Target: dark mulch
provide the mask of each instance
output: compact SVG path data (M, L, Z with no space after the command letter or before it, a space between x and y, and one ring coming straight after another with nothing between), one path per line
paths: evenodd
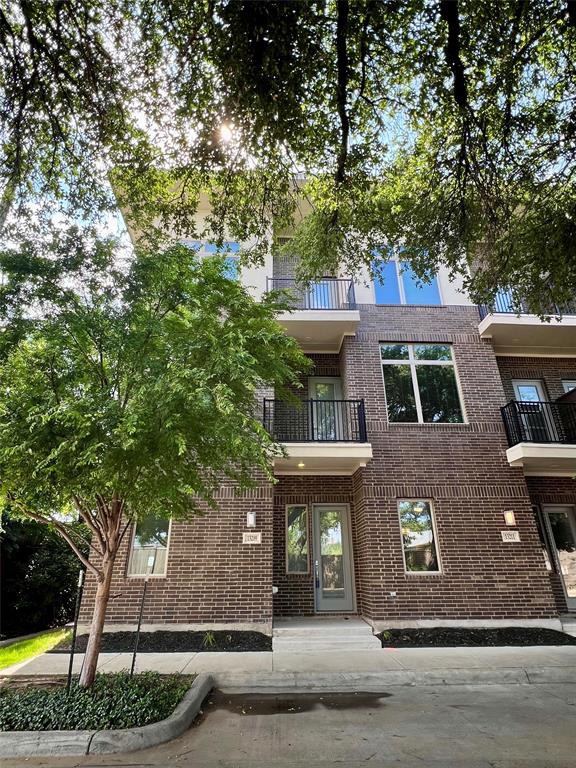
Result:
M141 632L138 646L138 653L155 652L169 653L174 652L224 652L228 651L243 652L272 651L272 641L270 637L259 632L247 631L221 630L209 632L205 631L159 631L152 632ZM101 652L133 652L135 642L135 632L112 632L103 634ZM86 648L88 635L84 634L77 637L75 650L82 653ZM52 653L66 653L70 651L70 640L65 640L49 652Z
M505 646L566 645L576 645L576 637L555 630L543 628L531 628L507 627L488 629L455 628L450 627L437 627L433 628L418 628L390 629L378 634L383 647L405 648L414 647Z

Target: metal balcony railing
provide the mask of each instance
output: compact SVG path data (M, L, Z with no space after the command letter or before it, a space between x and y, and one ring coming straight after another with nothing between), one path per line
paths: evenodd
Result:
M525 302L521 301L519 307L515 307L514 304L511 291L501 290L496 295L493 305L479 305L479 311L481 320L485 318L488 314L506 314L519 315L532 314ZM563 305L552 305L547 313L552 316L576 315L576 301Z
M501 409L508 440L510 447L522 442L576 444L576 403L521 401L513 400Z
M299 283L295 278L267 278L267 290L279 290L286 291L289 295L289 302L293 309L316 310L352 310L356 308L354 285L353 281L349 279L325 278L306 284Z
M362 443L367 442L364 400L304 400L296 404L288 403L279 400L265 399L263 409L263 423L268 432L279 442L287 443L294 442L353 442Z

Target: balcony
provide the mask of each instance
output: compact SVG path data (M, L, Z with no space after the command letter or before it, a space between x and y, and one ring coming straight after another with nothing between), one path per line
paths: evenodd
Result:
M361 319L355 303L354 282L349 279L323 278L317 281L304 285L292 278L267 278L267 290L286 291L292 311L283 313L277 318L287 333L297 339L305 352L339 352L344 336L354 336Z
M525 475L547 475L570 476L576 475L576 402L565 402L512 401L502 408L502 415L510 447L507 451L507 460L512 467L523 467Z
M479 305L480 317L479 331L482 338L492 340L496 353L539 354L576 355L576 303L560 307L550 307L550 321L543 321L536 315L529 313L527 306L521 304L519 310L513 307L512 294L508 291L500 291L496 296L493 306Z
M263 422L266 429L285 448L286 456L275 459L274 465L275 473L279 475L350 475L363 466L372 458L372 449L367 440L364 400L305 400L295 404L265 398L263 408Z

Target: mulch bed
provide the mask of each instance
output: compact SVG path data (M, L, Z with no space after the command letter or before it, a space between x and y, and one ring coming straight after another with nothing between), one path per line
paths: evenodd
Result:
M394 629L387 630L378 634L383 647L403 648L442 647L459 647L464 646L471 647L561 645L576 645L576 637L555 630L543 628L530 628L508 627L489 629L479 629L451 627L436 627L434 628L416 628Z
M259 632L226 630L210 631L159 631L152 632L141 632L138 647L138 653L207 652L252 652L272 650L272 641L270 637ZM135 632L111 632L103 634L101 652L133 652L135 643ZM88 634L81 634L76 639L75 651L82 653L86 649ZM48 652L53 653L68 653L70 649L70 640L65 640Z

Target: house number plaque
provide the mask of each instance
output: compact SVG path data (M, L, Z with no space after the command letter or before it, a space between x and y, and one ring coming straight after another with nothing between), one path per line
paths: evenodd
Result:
M501 532L502 542L520 542L520 535L519 531L511 530L503 530Z
M261 544L261 536L262 536L261 532L254 532L243 532L243 536L242 541L243 544Z

